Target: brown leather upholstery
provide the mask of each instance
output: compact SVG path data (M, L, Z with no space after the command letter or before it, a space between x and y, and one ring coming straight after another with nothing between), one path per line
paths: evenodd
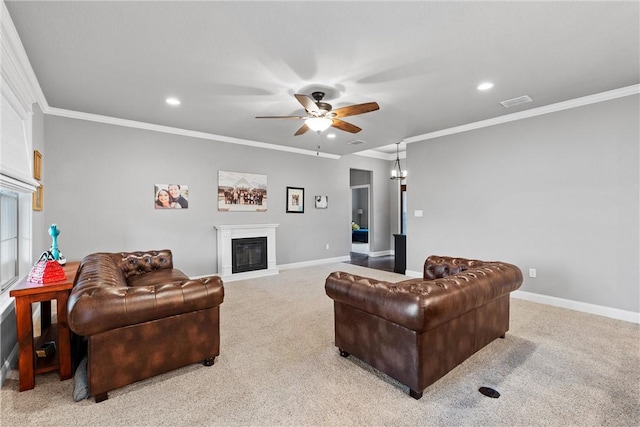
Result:
M385 282L341 272L333 272L326 280L325 287L327 295L334 300L335 324L335 344L342 352L350 353L410 387L412 396L419 398L424 389L490 342L506 333L509 321L509 294L522 284L522 273L515 265L499 262L487 262L431 255L424 264L424 279L412 279L396 283Z
M123 253L97 253L86 256L81 263L68 303L68 320L71 331L88 339L88 368L89 388L91 396L104 395L109 391L151 376L204 360L212 361L219 353L219 307L225 297L221 277L213 276L192 280L179 270L173 268L172 254L170 250Z

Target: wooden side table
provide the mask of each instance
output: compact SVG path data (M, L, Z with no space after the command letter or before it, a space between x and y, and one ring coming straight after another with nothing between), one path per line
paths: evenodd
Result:
M68 262L63 267L66 276L65 280L44 284L33 283L24 278L10 292L10 296L15 298L15 306L19 352L19 391L32 390L35 386L35 374L58 370L61 381L72 377L70 333L67 321L67 303L79 266L80 262ZM41 334L34 346L32 313L31 304L40 301L41 313ZM55 353L49 357L36 357L35 349L49 341L54 341L56 345ZM54 298L57 302L57 324L51 324L51 302Z

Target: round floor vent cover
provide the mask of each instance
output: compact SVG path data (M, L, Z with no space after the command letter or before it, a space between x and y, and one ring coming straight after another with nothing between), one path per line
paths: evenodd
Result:
M493 398L499 398L501 394L497 391L491 388L487 387L479 387L479 392L488 397Z

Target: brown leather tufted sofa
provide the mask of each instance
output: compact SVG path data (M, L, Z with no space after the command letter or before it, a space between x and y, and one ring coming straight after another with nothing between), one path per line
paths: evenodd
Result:
M344 358L351 354L409 387L411 396L420 400L425 388L446 374L473 354L498 337L504 338L509 326L509 293L519 288L523 280L521 270L516 266L501 262L491 262L439 256L431 256L425 261L423 278L392 283L358 276L343 272L334 272L326 278L325 287L327 295L334 300L335 330L335 344Z
M192 280L179 270L173 268L172 252L165 249L145 252L113 253L96 253L86 256L82 261L68 301L68 323L73 333L86 338L88 355L87 370L89 393L98 402L106 399L108 391L175 369L198 362L211 366L219 352L219 307L225 297L221 277L213 276Z

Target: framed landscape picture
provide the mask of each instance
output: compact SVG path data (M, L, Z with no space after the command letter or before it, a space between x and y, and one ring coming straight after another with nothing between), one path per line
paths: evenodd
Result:
M225 211L267 212L267 175L249 173L226 171L219 171L218 176L218 211Z
M287 203L286 212L289 213L304 213L304 188L292 187L286 187L286 199Z

